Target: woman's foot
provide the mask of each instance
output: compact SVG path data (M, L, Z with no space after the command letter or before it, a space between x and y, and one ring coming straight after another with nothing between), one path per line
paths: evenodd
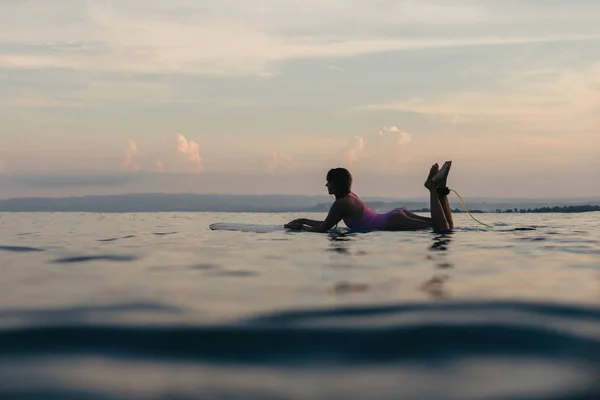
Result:
M439 167L438 163L435 163L430 169L429 174L424 185L427 189L431 190L436 188L436 185L432 182L432 178L439 172Z
M447 186L447 179L452 163L452 161L446 161L442 167L439 170L431 179L432 184L439 188L446 188Z

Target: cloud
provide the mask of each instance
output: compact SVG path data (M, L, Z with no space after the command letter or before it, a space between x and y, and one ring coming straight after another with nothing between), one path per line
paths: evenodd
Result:
M397 142L398 146L402 146L407 145L411 142L412 138L410 134L408 132L404 131L400 132L399 132L397 139Z
M270 173L281 172L288 172L294 169L295 163L290 156L285 155L278 151L273 151L269 156L266 161L265 166L265 170Z
M202 172L203 168L202 164L202 160L200 154L200 147L198 143L192 140L188 140L185 136L181 134L177 134L176 138L177 142L176 148L177 152L181 157L176 163L183 166L183 169L189 172ZM183 159L183 163L179 161Z
M396 126L386 126L381 128L378 132L378 136L381 138L388 138L392 137L395 142L395 145L400 146L408 145L411 141L411 136L408 132L404 131L400 131Z
M355 135L350 141L347 148L345 156L345 165L349 168L353 168L359 156L364 149L365 145L365 141L363 137Z
M164 161L163 163L162 159L158 159L157 161L156 159L155 165L156 171L160 172L164 172L165 170Z
M412 136L408 132L401 130L396 126L387 126L379 130L378 134L373 136L366 146L365 157L363 168L368 168L373 170L388 171L396 171L406 166L408 153L403 149L410 144L412 140Z
M182 0L172 0L168 5L135 0L126 2L101 0L81 2L32 0L28 2L4 2L0 7L0 41L10 45L0 53L0 67L23 69L59 68L80 70L172 74L209 74L271 76L279 63L286 60L318 58L340 58L372 53L448 47L496 45L558 41L581 40L598 37L598 31L586 25L561 23L566 20L587 21L600 7L592 4L577 8L577 15L569 15L560 10L548 14L544 20L539 21L531 16L549 12L534 5L498 6L493 2L477 3L469 1L448 2L382 2L360 1L350 6L346 1L331 1L325 6L318 0L295 2L267 1L268 6L258 8L246 1L213 2L198 4ZM518 22L507 31L506 24L513 20ZM436 27L429 32L423 26Z
M140 168L136 160L136 157L138 153L138 146L134 140L129 140L124 151L124 156L123 165L126 169L137 170Z
M205 28L197 28L190 34L182 33L180 39L187 37L206 38L197 43L191 44L183 49L177 46L176 42L164 47L151 43L131 44L115 42L108 45L99 45L99 51L91 54L28 54L10 53L0 54L0 67L14 69L66 69L90 71L160 74L252 75L268 78L278 75L276 71L271 71L275 64L288 60L324 58L348 58L364 54L451 47L488 46L598 39L600 35L590 35L578 36L504 37L498 36L449 39L444 38L347 40L343 42L303 44L287 43L278 38L272 38L259 33L237 29L235 33L222 31L222 28L214 28L214 32ZM205 39L217 36L222 40L221 49L214 49L215 44ZM157 26L157 30L167 33L171 28ZM110 53L106 48L114 48Z
M400 111L441 117L445 120L451 119L455 125L475 124L484 122L497 124L501 123L526 124L532 129L551 128L573 129L575 123L578 130L587 130L597 128L597 116L600 109L600 62L574 69L566 69L549 74L543 74L533 81L530 77L532 71L525 71L518 75L512 75L502 81L502 89L495 91L458 90L453 92L438 92L426 97L362 106L361 109L376 111Z
M134 171L148 171L178 173L198 173L203 172L203 165L202 158L200 154L200 146L198 142L188 139L182 134L178 134L167 137L166 144L163 148L151 149L140 153L138 145L135 140L129 140L125 146L122 164L126 169Z
M388 132L399 132L399 129L396 127L398 126L387 126L383 127L378 131L378 135L381 136Z
M400 130L396 125L382 127L374 134L363 136L356 135L351 138L345 151L345 165L349 168L384 170L390 169L395 170L402 164L402 148L410 144L412 140L411 136L408 132Z

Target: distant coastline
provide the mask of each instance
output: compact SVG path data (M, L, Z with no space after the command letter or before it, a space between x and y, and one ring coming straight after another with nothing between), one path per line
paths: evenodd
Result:
M308 196L296 195L231 195L209 194L175 194L144 193L131 194L52 198L22 198L0 199L0 212L83 212L106 213L161 212L239 212L292 213L326 213L333 202L332 197L321 195ZM499 213L575 213L600 211L600 198L562 200L550 199L498 199L466 198L467 207L471 213L501 212ZM384 212L396 208L404 208L416 212L429 212L429 202L425 199L388 199L364 197L366 204L378 212ZM454 213L466 212L456 198L449 197Z
M489 212L498 213L572 213L595 212L600 212L600 205L578 205L576 206L560 206L546 207L521 209L515 208L511 208L503 210L497 209L494 211L486 211L475 209L469 209L469 213L491 213ZM414 212L430 212L430 208L422 208L424 209L410 210ZM465 213L467 212L463 209L456 208L451 210L454 213Z
M496 210L496 212L511 213L572 213L591 212L595 212L600 211L600 206L596 205L581 205L579 206L563 206L545 207L530 209L508 209L504 211Z

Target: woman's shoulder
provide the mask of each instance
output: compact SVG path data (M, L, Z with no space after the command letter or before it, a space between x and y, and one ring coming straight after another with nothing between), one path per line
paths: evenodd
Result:
M351 207L358 203L362 203L362 202L358 196L353 193L350 193L347 195L339 198L335 200L333 204L339 206L347 207Z
M352 199L352 197L348 195L346 195L335 199L332 205L332 206L336 206L336 207L348 205L349 203Z
M348 193L343 195L335 198L335 201L347 201L353 199L358 199L358 197L355 193L351 192Z
M346 195L345 197L347 200L348 201L357 201L361 202L361 198L360 200L359 196L352 192L350 192L347 197Z

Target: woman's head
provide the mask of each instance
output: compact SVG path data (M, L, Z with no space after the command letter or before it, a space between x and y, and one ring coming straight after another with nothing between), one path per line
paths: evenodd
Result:
M326 185L330 194L340 197L347 194L351 192L352 176L348 170L344 168L336 168L329 170L326 177L327 183Z

